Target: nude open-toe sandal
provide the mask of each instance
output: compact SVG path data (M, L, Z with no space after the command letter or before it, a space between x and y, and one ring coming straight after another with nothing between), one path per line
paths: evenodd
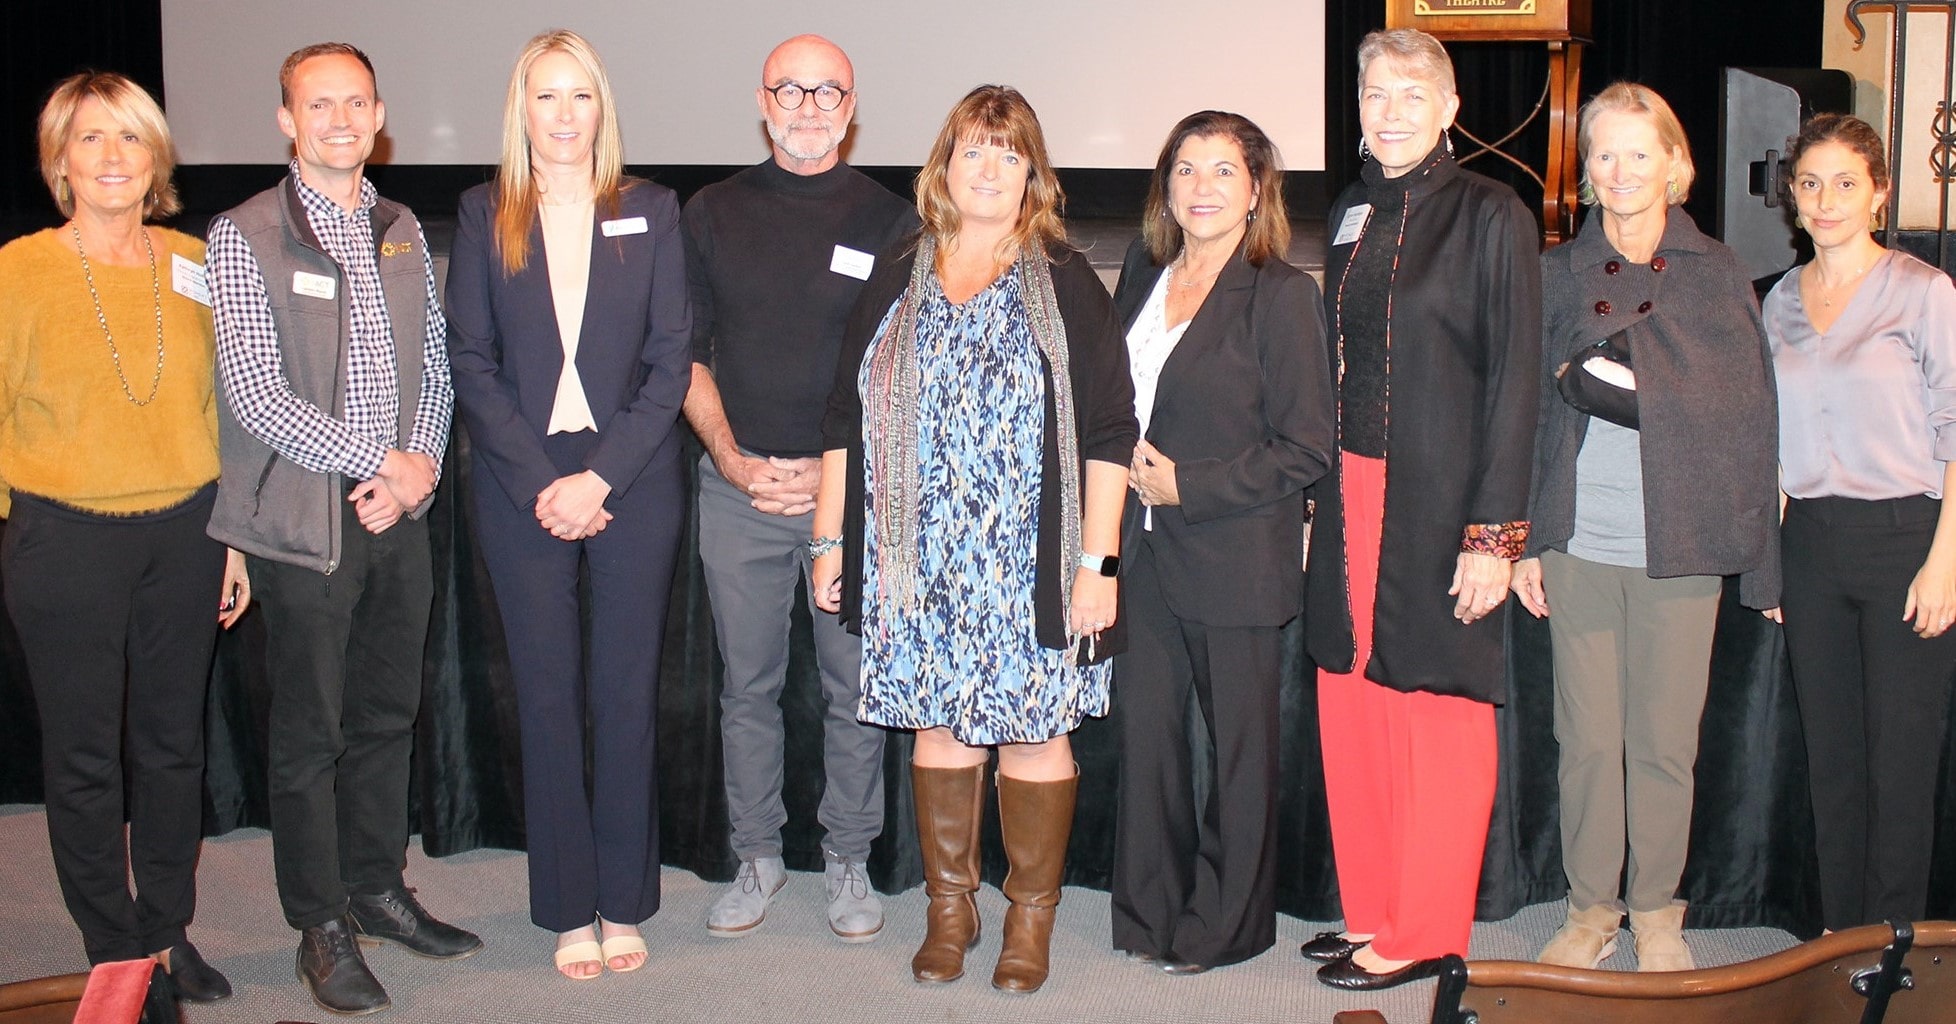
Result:
M641 935L633 934L610 937L602 940L601 949L606 969L619 973L628 973L643 967L647 960L642 959L632 966L624 968L611 967L611 960L617 957L647 953L648 949Z
M594 940L587 940L566 945L555 950L553 959L558 972L568 979L576 981L589 981L601 976L606 965L603 948L599 942ZM601 970L588 976L578 976L564 973L562 969L570 965L589 962L598 964Z

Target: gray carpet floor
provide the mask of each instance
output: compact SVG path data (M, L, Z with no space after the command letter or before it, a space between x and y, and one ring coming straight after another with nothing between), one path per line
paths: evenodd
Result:
M1315 983L1295 947L1327 924L1279 917L1277 948L1248 963L1179 979L1110 953L1107 894L1069 887L1059 908L1052 979L1037 995L1009 996L988 987L1005 899L989 885L979 895L986 931L963 980L946 986L919 986L909 977L908 960L923 933L922 889L884 897L889 924L874 943L846 946L828 936L820 875L794 873L755 934L735 941L708 937L701 922L721 887L682 870L665 871L663 908L644 929L652 957L641 971L579 983L563 979L548 966L552 937L528 923L524 854L484 850L436 860L412 847L408 878L430 910L481 934L487 946L473 957L452 964L423 960L392 946L369 950L367 959L395 1001L380 1022L481 1022L485 1024L656 1022L833 1022L988 1021L1144 1024L1248 1021L1320 1024L1342 1009L1377 1007L1395 1024L1427 1021L1434 987L1430 981L1370 995L1343 995ZM283 925L272 890L271 842L262 830L242 830L206 843L199 871L200 904L192 936L207 959L229 976L238 994L226 1003L185 1006L185 1023L330 1021L293 978L294 933ZM0 982L86 969L79 938L58 897L40 807L0 805ZM1564 908L1558 903L1533 906L1505 921L1476 925L1471 952L1478 958L1531 958L1559 923ZM1689 932L1698 961L1707 966L1764 956L1793 944L1791 935L1767 928ZM1634 969L1632 954L1621 951L1606 967Z

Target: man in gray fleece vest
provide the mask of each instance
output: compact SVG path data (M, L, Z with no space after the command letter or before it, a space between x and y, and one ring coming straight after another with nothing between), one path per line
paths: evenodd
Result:
M269 792L278 892L287 921L302 932L296 973L322 1008L349 1015L386 1009L390 1000L362 958L355 936L394 941L423 956L458 959L481 948L478 937L429 916L404 885L408 772L434 582L425 514L438 479L452 408L443 316L434 298L432 266L419 225L407 208L379 198L362 171L385 119L369 59L350 44L326 43L299 49L281 67L278 122L296 153L286 180L212 221L207 265L217 333L222 476L209 534L244 552L266 624L270 672Z

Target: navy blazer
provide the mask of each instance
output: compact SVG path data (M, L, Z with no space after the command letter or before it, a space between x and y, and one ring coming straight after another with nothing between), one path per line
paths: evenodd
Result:
M675 429L691 375L691 313L678 203L671 189L627 177L615 217L600 202L593 218L589 279L576 364L600 438L584 462L610 485L614 496L623 495L663 449L681 444ZM542 446L564 361L540 223L531 228L529 261L522 271L506 275L493 236L494 183L473 187L461 199L447 280L448 343L457 405L476 453L517 508L531 508L538 494L561 475ZM607 238L607 222L628 228Z
M1127 552L1145 547L1158 567L1168 608L1181 619L1220 627L1279 626L1296 616L1302 606L1304 489L1325 474L1335 450L1335 409L1319 292L1313 280L1277 257L1253 267L1238 247L1163 366L1145 439L1175 463L1180 505L1155 507L1152 530L1143 530L1140 501L1131 492L1122 535ZM1128 250L1115 296L1124 334L1132 329L1164 269L1153 263L1141 239Z

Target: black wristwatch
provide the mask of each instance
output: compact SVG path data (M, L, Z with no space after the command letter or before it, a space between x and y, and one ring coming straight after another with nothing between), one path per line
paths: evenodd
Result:
M1120 562L1119 556L1111 555L1102 556L1084 553L1080 556L1079 563L1080 567L1097 573L1102 576L1109 577L1118 577Z

